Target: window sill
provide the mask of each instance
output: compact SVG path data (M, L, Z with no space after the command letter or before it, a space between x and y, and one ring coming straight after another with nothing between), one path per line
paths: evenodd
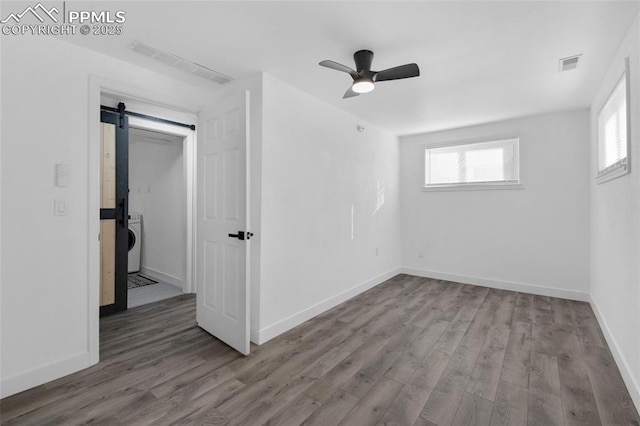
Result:
M596 177L596 183L601 184L615 179L623 176L630 173L630 169L627 163L623 163L618 166L607 171L603 174Z
M459 191L473 191L496 190L521 190L525 187L521 184L466 184L464 185L448 185L434 186L422 187L422 191L427 192Z

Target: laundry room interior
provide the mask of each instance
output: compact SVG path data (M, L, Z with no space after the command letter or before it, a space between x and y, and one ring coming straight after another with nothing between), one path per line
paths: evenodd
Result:
M129 243L128 270L128 307L131 308L178 295L183 293L187 264L184 247L186 242L185 172L183 150L183 137L140 128L130 127L129 132Z

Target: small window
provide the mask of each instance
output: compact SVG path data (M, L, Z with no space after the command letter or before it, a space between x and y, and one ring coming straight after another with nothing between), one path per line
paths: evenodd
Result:
M627 78L628 72L625 72L620 78L598 114L598 180L603 182L625 174L629 172L628 161L629 134L628 129L628 121Z
M494 187L515 185L519 185L519 138L514 138L485 141L425 148L425 188L475 187L482 186Z

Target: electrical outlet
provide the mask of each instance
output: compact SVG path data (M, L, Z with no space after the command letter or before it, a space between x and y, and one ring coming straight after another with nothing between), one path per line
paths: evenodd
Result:
M380 248L376 247L375 252L376 256L380 255L379 254L379 249Z
M54 199L54 215L57 216L67 216L68 214L68 202L65 200L60 199L56 199L55 201Z
M425 250L421 249L417 251L417 255L420 259L424 257L424 251Z

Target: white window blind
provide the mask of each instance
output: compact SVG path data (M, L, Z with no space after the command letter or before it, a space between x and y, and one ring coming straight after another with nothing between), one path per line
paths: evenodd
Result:
M469 143L433 148L425 147L425 187L449 186L458 185L499 184L519 184L519 138L514 138L491 141Z
M598 115L598 175L600 176L605 174L612 170L622 167L626 167L627 159L627 150L628 146L627 141L627 93L625 73L623 74L600 111Z

